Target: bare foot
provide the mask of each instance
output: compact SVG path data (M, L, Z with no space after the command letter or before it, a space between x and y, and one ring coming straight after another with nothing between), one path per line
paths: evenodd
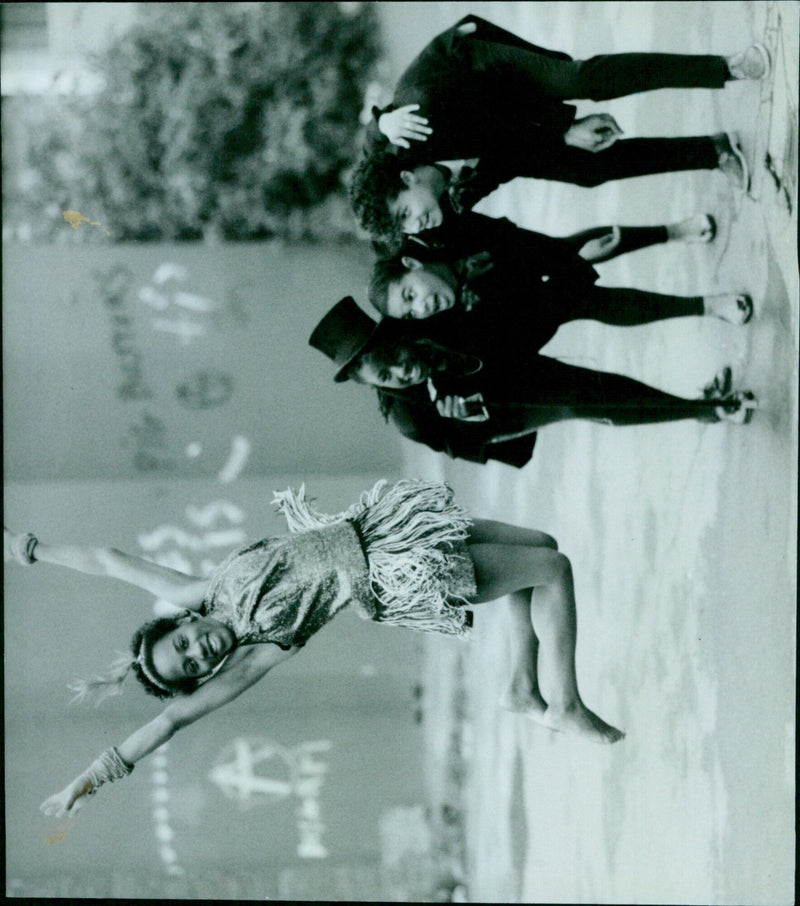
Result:
M617 742L625 736L624 732L608 724L587 708L581 702L577 702L557 712L552 706L548 707L543 717L542 723L551 729L563 732L574 733L585 737L591 741L602 744L609 744Z
M520 690L512 683L499 700L500 706L506 710L516 713L524 714L539 723L544 723L544 716L548 706L537 689Z

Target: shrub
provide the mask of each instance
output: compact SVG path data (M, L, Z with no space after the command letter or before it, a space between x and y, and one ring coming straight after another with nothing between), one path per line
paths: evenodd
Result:
M7 217L29 221L34 235L44 239L65 231L61 211L78 210L102 224L116 240L250 239L274 237L309 239L341 231L342 172L355 160L364 89L379 52L374 11L369 3L343 11L337 3L191 3L141 4L141 20L92 60L105 85L92 96L49 99L40 122L28 130L28 170L25 181L8 193ZM75 238L93 235L89 229L74 230Z

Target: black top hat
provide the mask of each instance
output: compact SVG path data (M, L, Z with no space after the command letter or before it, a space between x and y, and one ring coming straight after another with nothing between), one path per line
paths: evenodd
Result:
M394 335L395 329L398 340L404 332L385 320L377 323L357 305L352 297L348 296L337 302L321 320L312 333L309 339L309 344L323 353L340 367L333 380L341 383L348 379L350 367L360 355L368 351L382 340Z

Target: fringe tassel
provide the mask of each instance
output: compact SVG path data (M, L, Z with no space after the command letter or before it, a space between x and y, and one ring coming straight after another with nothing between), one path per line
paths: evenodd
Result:
M89 678L77 678L66 687L75 694L68 704L93 702L96 708L108 698L121 694L123 690L123 682L131 667L132 661L131 654L117 651L118 657L110 666L109 672L105 675L95 674Z
M458 554L457 549L466 538L471 521L463 509L454 504L452 489L440 483L420 480L404 479L387 488L388 481L380 481L369 491L363 492L358 503L337 515L325 515L314 509L306 498L304 484L296 493L290 490L275 493L274 503L286 518L291 532L322 528L348 519L355 523L366 548L371 589L379 605L371 619L417 630L469 637L465 610L448 602L458 596L450 589L459 572L471 574L472 565L457 562L469 554Z

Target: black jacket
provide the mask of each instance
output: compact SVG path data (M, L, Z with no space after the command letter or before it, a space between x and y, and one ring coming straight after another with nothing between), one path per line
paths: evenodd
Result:
M504 72L502 66L492 67L492 47L512 46L526 49L533 53L567 61L572 58L566 54L541 48L477 16L468 15L432 40L407 68L398 81L391 104L383 110L373 109L374 119L367 128L366 153L379 148L388 148L411 167L435 161L501 155L519 143L533 148L539 140L552 143L553 137L563 135L575 119L575 107L542 95L532 97L529 90L525 90L523 104L513 77ZM380 114L413 103L420 104L419 114L426 116L433 131L425 142L412 141L408 150L391 145L378 129L377 120ZM476 64L472 51L477 42L481 42L483 66ZM459 35L458 27L473 22L477 31L467 35Z
M504 218L499 219L468 212L446 227L440 227L433 243L424 244L410 236L402 251L424 260L443 260L455 268L457 260L488 250L495 266L484 275L468 281L469 288L480 297L480 302L468 312L459 305L450 310L421 321L407 322L418 336L426 337L457 351L474 354L487 361L497 354L517 358L535 352L548 342L565 319L565 297L580 294L599 278L595 268L579 256L571 242L520 228Z
M503 413L492 413L488 422L467 422L440 416L424 385L401 391L378 390L382 408L388 419L405 437L451 457L483 464L492 459L519 468L523 467L531 458L536 440L536 432L500 442L492 442L493 438L517 431L518 421L504 418Z

